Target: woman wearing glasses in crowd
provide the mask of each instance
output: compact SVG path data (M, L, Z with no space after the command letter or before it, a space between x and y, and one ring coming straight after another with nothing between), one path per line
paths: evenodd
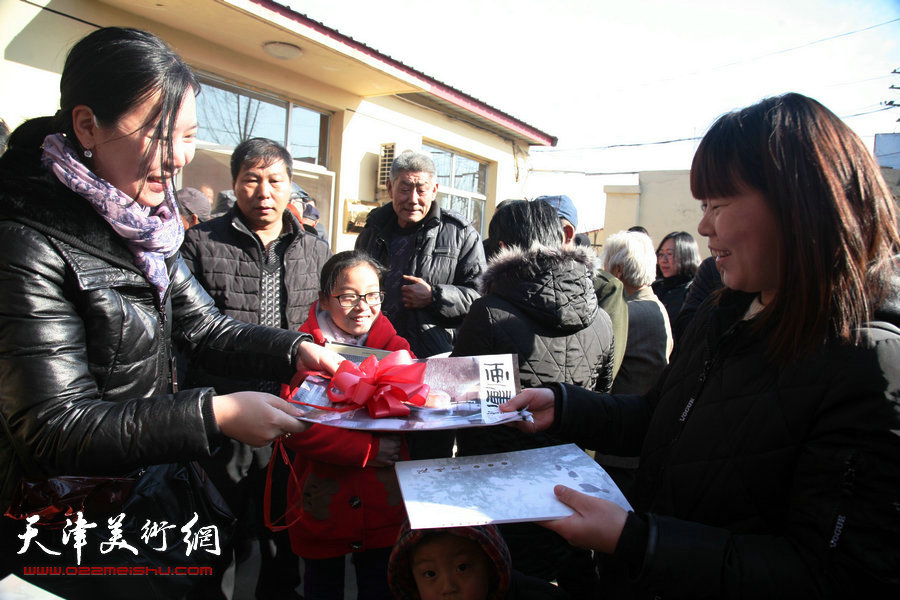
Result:
M822 104L799 94L785 94L720 117L700 143L691 168L691 189L704 211L698 228L716 257L725 287L700 307L656 387L644 396L601 395L573 386L555 384L525 391L502 408L509 410L531 407L538 428L605 452L641 451L640 467L630 499L634 512L561 486L555 492L577 514L546 524L574 544L605 553L603 578L612 598L900 598L900 339L900 241L895 203L873 158L856 134Z
M653 291L666 308L670 323L674 322L680 311L688 289L700 263L699 247L692 235L684 231L670 233L663 238L656 251L657 261L657 270L660 278L655 281L652 286Z
M323 425L313 425L303 433L291 435L283 444L296 453L292 466L299 482L289 481L286 518L293 550L305 560L304 597L310 600L343 599L345 555L352 554L360 598L392 598L387 581L387 562L405 516L398 483L392 467L397 460L409 458L402 436L350 430ZM361 251L345 251L334 255L324 265L321 273L319 299L310 309L309 316L299 330L311 334L318 345L330 342L388 350L409 350L409 346L381 312L383 267ZM299 372L285 389L283 397L290 398L306 376Z

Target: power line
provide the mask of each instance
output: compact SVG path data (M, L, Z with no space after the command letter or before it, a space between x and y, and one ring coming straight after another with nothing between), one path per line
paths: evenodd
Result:
M797 50L821 43L867 31L873 29L894 23L900 21L900 17L894 19L866 27L819 39L811 42L761 55L757 57L736 62L731 64L738 64L744 62L781 54Z
M894 23L900 21L900 17L894 19L862 28L830 36L795 46L723 64L675 76L667 79L656 80L652 83L657 83L676 80L680 78L695 76L706 72L710 72L774 56L791 52L829 41L867 31Z
M637 147L643 147L688 142L693 142L701 140L702 136L678 138L673 139L636 143L627 143L598 146L592 146L569 148L542 148L540 147L532 148L532 153L539 154L565 152L572 152L595 151L620 148ZM844 119L848 119L893 109L899 105L891 104L876 109L842 116L838 117Z
M847 119L855 117L862 116L896 108L898 106L890 105L891 106L886 106L876 109L868 111L858 113L844 116L841 117L841 119Z
M601 176L624 175L630 175L639 174L641 171L616 171L610 172L590 171L567 169L540 169L530 168L528 173L539 173L562 174L575 174L589 176Z
M570 148L550 148L534 147L531 151L536 154L540 154L556 152L590 151L595 150L603 150L619 148L651 146L685 142L699 141L703 136L696 137L680 138L638 143L630 143L614 144L602 146L594 146Z

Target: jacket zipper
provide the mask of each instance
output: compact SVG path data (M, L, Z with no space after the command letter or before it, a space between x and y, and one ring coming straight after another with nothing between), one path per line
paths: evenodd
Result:
M696 403L704 388L713 366L720 362L723 355L722 349L724 344L728 339L733 337L740 323L735 323L719 339L715 352L710 358L704 361L703 367L698 377L694 391L690 396L678 418L678 424L677 431L669 443L668 452L664 463L656 475L657 481L661 481L662 477L668 470L672 462L674 450L686 426L688 420L692 414ZM651 511L655 509L659 496L654 494L651 504Z

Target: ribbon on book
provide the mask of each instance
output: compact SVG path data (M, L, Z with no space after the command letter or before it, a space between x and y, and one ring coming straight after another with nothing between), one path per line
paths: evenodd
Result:
M391 353L380 362L374 355L367 358L358 366L349 360L343 361L329 383L327 390L328 398L335 404L347 403L348 409L366 406L372 418L394 417L407 416L410 412L409 404L424 406L430 389L428 385L423 383L426 366L425 362L416 362L407 350L399 350Z

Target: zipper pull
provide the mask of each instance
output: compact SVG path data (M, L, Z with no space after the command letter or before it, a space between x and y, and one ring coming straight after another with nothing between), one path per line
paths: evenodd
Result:
M699 377L699 382L704 383L708 375L711 368L712 362L711 360L706 360L702 371Z

